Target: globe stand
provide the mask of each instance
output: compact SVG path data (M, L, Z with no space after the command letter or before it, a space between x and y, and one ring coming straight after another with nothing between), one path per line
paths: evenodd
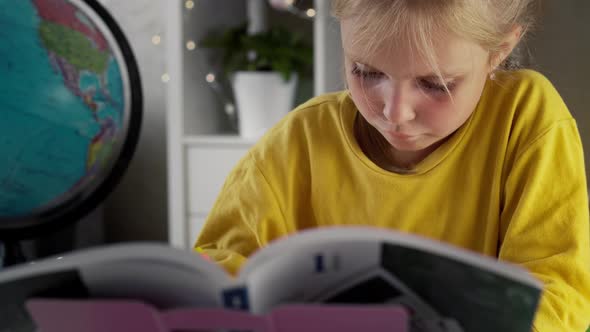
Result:
M23 251L21 243L18 241L4 241L4 251L5 253L4 258L3 267L7 267L23 263L27 261Z

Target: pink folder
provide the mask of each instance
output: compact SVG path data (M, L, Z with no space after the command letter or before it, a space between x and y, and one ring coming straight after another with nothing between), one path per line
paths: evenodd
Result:
M301 331L314 332L336 331L343 332L409 332L409 316L406 310L401 307L387 306L331 305L288 305L277 308L267 315L256 315L241 311L226 309L178 309L160 312L153 307L144 303L128 300L70 300L30 299L26 305L28 310L40 330L44 332L126 332L134 331L151 332L165 332L193 330L235 329L257 332L297 332Z

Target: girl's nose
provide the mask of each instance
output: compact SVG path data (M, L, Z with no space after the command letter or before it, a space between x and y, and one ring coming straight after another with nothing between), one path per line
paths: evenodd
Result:
M413 120L416 116L414 109L409 97L409 92L407 92L403 86L399 85L391 89L386 97L384 102L383 115L390 122L396 124L402 124Z

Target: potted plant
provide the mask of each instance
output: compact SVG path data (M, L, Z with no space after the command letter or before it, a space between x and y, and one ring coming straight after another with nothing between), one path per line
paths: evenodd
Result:
M282 27L272 27L265 31L249 35L247 23L208 36L200 42L202 47L217 49L222 52L221 65L231 83L237 108L238 128L240 135L246 137L258 137L290 111L293 106L298 79L303 76L308 74L313 62L312 48L304 40L301 35L290 31Z

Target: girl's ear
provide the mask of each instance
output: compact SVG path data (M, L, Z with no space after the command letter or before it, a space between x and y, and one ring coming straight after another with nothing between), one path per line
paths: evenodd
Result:
M490 71L494 71L511 53L512 51L520 41L523 35L523 27L519 25L515 25L511 30L504 38L500 46L498 51L490 57Z

